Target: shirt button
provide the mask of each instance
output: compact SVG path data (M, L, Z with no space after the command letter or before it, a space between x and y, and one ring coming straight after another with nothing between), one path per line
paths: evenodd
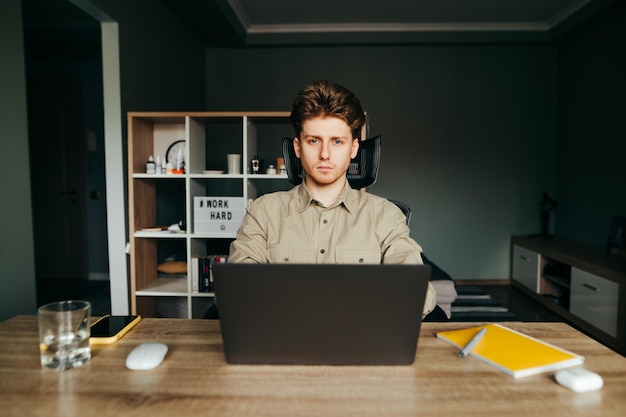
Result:
M323 219L322 223L325 224L329 223L328 222L328 220L327 219Z
M285 262L289 262L289 258L286 257L282 260Z
M321 249L320 252L322 254L326 253L325 252L325 249Z
M364 263L364 259L363 258L359 258L358 262L360 263Z

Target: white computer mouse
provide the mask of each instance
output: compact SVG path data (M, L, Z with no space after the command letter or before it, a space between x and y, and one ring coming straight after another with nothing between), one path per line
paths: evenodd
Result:
M144 343L137 346L130 352L126 359L126 367L132 370L149 370L158 367L162 362L168 350L168 346L163 343L157 342L151 342L147 343Z
M555 375L556 381L560 384L575 392L580 393L601 389L603 385L603 379L596 373L581 367L577 367L575 368L571 368L558 371Z

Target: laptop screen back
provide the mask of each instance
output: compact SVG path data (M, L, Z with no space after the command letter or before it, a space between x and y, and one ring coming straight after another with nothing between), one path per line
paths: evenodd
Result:
M259 264L215 264L213 269L216 299L219 310L221 328L227 362L251 364L321 364L344 365L397 365L413 363L415 355L430 271L428 265L340 265L318 264L297 265Z

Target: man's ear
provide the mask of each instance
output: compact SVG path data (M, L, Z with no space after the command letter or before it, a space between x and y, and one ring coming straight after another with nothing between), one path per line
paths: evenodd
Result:
M294 137L293 142L294 151L297 158L299 159L301 158L300 147L300 143L298 137Z
M351 159L354 159L356 156L357 155L360 144L359 140L358 138L354 138L352 144Z

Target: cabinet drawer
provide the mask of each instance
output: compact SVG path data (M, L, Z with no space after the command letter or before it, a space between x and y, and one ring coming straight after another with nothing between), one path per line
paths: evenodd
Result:
M614 337L618 336L617 335L618 297L619 291L619 284L614 282L576 268L572 268L571 285L571 289L570 312Z
M538 292L539 276L539 255L537 253L517 245L513 245L512 274L512 278L526 286L534 292Z

